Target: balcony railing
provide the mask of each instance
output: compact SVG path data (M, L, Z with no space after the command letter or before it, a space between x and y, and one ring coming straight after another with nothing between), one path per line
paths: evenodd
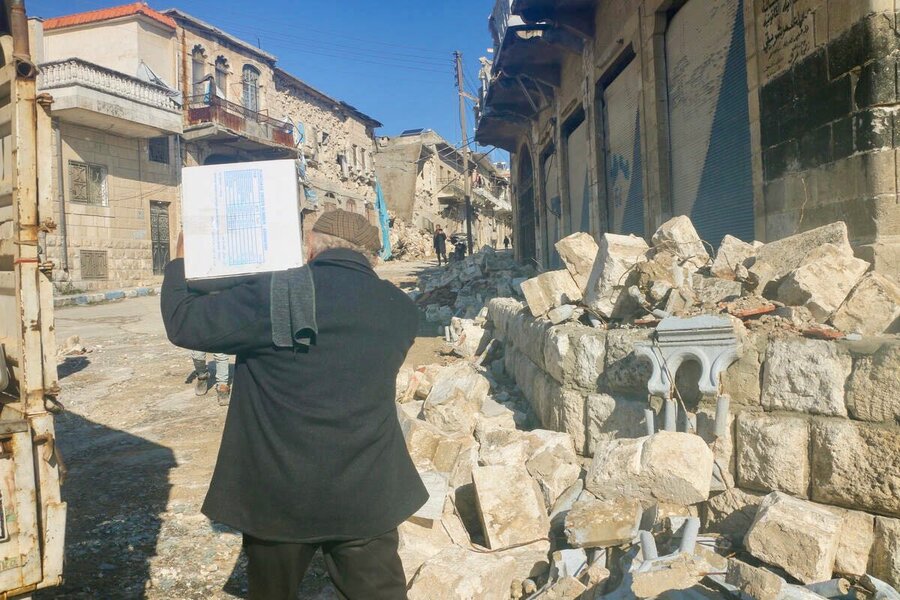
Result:
M181 108L176 99L178 93L172 90L80 59L73 58L64 60L51 62L40 65L40 72L38 78L38 90L56 89L72 86L80 86L171 112L178 112Z
M513 0L496 0L490 21L492 34L494 39L494 47L495 61L501 50L508 26L523 25L524 21L519 16L512 14L512 8Z
M233 131L269 140L279 145L290 147L295 147L293 124L273 118L211 94L191 96L188 100L188 125L195 125L206 123L212 123L219 124Z

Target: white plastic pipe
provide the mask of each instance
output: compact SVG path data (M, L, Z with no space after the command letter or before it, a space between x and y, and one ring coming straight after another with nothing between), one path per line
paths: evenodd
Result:
M682 537L679 549L680 552L690 554L694 553L698 535L700 528L700 519L693 517L686 521L682 531Z
M728 426L728 421L730 409L730 396L722 394L718 397L715 418L715 435L720 438L725 436L727 434Z
M643 560L648 561L658 558L658 551L655 540L651 532L646 531L640 531L640 542Z
M664 416L664 423L663 430L673 432L677 430L677 405L674 399L665 399Z
M654 412L650 409L644 409L645 418L646 430L648 436L654 435L655 431L655 417Z

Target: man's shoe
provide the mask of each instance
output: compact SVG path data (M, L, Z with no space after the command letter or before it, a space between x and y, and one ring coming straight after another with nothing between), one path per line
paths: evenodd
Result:
M203 375L198 374L196 379L194 383L195 391L196 396L202 396L206 395L209 389L209 373Z
M221 406L228 406L230 399L230 386L226 384L219 384L216 386L218 405Z

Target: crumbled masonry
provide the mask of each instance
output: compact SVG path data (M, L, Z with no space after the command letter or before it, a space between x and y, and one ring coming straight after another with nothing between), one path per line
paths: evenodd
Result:
M400 527L401 553L411 598L514 600L653 598L893 598L900 583L900 314L900 287L853 254L844 224L839 222L769 244L727 237L713 257L686 216L663 224L650 245L632 236L576 234L557 242L565 268L540 275L489 248L448 267L426 271L412 295L431 323L444 327L447 363L401 372L398 378L398 414L412 459L435 495L426 510Z

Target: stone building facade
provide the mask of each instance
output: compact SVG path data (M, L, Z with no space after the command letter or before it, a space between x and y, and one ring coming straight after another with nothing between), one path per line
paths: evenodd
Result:
M553 242L574 231L632 233L646 237L671 216L688 214L706 241L716 246L726 232L746 240L770 241L837 220L846 220L855 251L882 272L897 278L900 264L900 214L894 121L898 100L895 55L899 46L894 3L881 1L831 2L824 0L570 0L498 0L490 22L496 48L488 86L479 109L478 141L510 150L518 257L547 269L560 266Z
M432 130L414 130L393 138L381 137L375 159L376 171L384 189L387 205L394 216L417 228L431 232L439 225L449 234L466 232L463 153ZM510 232L512 214L508 199L508 178L484 155L472 155L469 174L472 178L473 239L476 246L490 245L497 247Z
M34 55L41 66L39 90L53 98L54 136L53 162L58 231L48 236L48 254L57 267L54 276L59 293L157 285L180 228L182 166L302 157L307 193L302 207L308 226L318 212L338 207L364 214L375 225L374 130L382 124L345 103L328 96L276 66L276 57L178 9L157 12L143 2L31 22Z
M174 90L165 85L174 82L175 22L141 3L30 23L35 56L40 64L39 91L52 97L54 138L52 154L44 158L52 163L53 192L56 203L56 231L47 236L48 255L55 265L54 278L58 292L144 286L159 282L172 242L180 227L180 161L179 136L182 131L181 109ZM121 52L113 52L95 41L121 39Z

